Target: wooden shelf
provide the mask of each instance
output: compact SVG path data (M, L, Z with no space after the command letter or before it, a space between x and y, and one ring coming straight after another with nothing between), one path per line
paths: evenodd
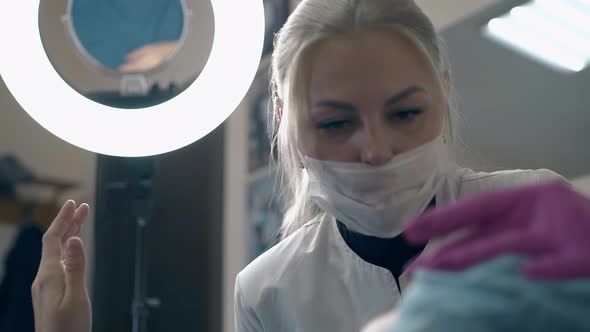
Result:
M22 213L26 207L31 205L31 203L21 201L14 199L0 198L0 223L8 223L19 224L22 219ZM35 203L33 210L33 218L35 223L43 228L47 228L56 216L60 209L57 205L49 203Z

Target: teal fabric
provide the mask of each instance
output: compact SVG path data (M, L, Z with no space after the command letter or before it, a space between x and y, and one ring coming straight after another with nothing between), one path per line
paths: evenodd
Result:
M461 331L480 332L494 332L523 331L548 332L565 331L572 332L590 331L590 279L563 281L541 282L526 280L520 274L523 259L513 256L504 256L459 273L428 270L418 270L398 309L398 318L395 325L391 327L390 332L418 332L426 331L449 332Z
M124 63L127 54L136 49L152 43L177 40L181 37L184 25L184 13L180 0L74 0L72 4L72 21L76 35L87 52L103 65L115 69Z

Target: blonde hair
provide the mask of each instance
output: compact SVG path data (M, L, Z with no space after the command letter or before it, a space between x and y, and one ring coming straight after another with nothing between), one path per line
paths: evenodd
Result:
M424 54L429 61L449 105L444 130L446 140L452 144L458 142L457 130L458 118L452 95L447 93L445 86L445 75L451 74L444 47L444 43L437 33L432 23L413 0L302 0L275 38L275 47L272 56L271 81L272 94L275 98L273 115L270 119L270 135L272 150L277 152L277 159L270 159L277 164L279 180L281 184L281 200L286 206L281 232L283 238L289 235L308 222L322 216L323 211L306 196L307 186L306 172L302 171L300 165L302 158L299 148L298 131L299 118L305 108L306 94L305 80L308 50L325 40L354 33L375 30L383 30L401 33L410 39Z

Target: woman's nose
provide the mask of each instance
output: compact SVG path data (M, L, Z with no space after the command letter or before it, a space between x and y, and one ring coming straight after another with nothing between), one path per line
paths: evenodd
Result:
M370 127L363 130L363 137L360 151L361 155L361 162L371 165L376 166L386 163L395 155L393 143L389 141L392 139L387 135L383 129L373 127L373 128Z

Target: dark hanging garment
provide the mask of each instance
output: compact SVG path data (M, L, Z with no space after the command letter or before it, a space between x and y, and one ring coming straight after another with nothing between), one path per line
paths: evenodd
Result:
M43 231L34 224L30 223L21 227L10 250L4 260L4 274L0 286L0 331L5 332L34 332L34 317L31 292L31 287L37 272L41 259Z

